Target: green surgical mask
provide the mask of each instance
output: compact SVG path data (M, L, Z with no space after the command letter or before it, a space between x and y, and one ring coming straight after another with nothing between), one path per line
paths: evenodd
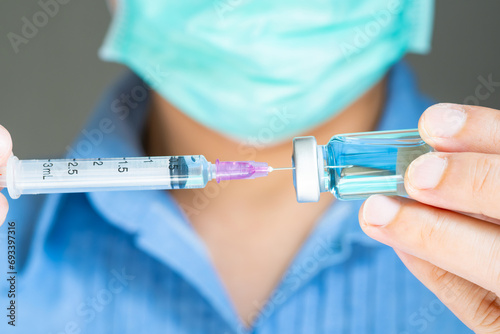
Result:
M262 144L273 144L313 128L347 107L380 80L394 64L408 52L425 53L430 49L434 0L314 0L304 1L282 0L246 0L187 1L119 0L109 32L100 51L101 58L127 65L172 104L196 121L229 137L244 142L258 141Z

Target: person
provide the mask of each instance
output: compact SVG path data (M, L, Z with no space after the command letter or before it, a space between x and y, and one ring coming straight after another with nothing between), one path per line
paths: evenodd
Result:
M404 1L370 0L347 2L233 1L210 3L151 2L124 0L116 4L113 22L101 52L102 58L120 62L132 69L111 86L67 156L78 158L203 154L210 159L267 161L271 166L290 166L291 138L300 135L314 135L319 143L326 143L333 134L418 127L422 138L437 151L415 159L406 172L405 183L410 199L374 195L366 201L337 201L329 194L322 194L318 204L297 204L290 175L283 171L262 179L216 183L200 190L109 192L24 196L8 204L5 196L0 196L0 214L3 232L15 230L15 300L7 296L13 285L2 285L1 307L15 301L14 317L2 320L1 333L257 333L399 333L500 333L500 208L500 111L474 106L433 103L418 92L411 69L401 59L407 52L428 52L432 19L432 1ZM0 126L0 166L12 153L12 142L8 131Z

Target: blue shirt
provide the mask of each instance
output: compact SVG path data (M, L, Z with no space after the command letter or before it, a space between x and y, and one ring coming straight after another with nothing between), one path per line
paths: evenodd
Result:
M3 311L0 324L1 333L200 333L259 333L356 333L466 333L470 332L438 299L409 272L390 248L367 237L360 229L357 214L361 201L335 201L318 222L271 297L263 307L251 329L245 330L212 264L205 246L169 193L164 191L131 191L25 196L13 201L6 222L1 228L1 282L0 307ZM147 91L143 82L133 74L127 74L111 87L77 141L68 150L71 156L82 158L134 156L142 156L141 135L148 103ZM405 64L397 64L389 75L386 107L378 126L379 130L415 128L420 115L431 102L417 92L411 70ZM4 277L7 270L7 250L5 244L8 222L16 222L16 328L7 324L8 290L10 286Z

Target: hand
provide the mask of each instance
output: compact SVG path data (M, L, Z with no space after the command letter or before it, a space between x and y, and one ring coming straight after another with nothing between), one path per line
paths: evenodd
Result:
M426 110L419 122L419 131L423 139L440 153L427 153L412 162L405 174L405 188L413 200L379 195L372 196L361 207L359 217L361 227L367 235L394 248L396 252L408 269L440 299L460 320L477 333L500 333L500 111L481 107L446 104L438 104Z
M0 166L5 166L9 157L11 156L12 152L12 142L11 137L8 131L4 127L0 125ZM0 226L2 225L6 217L8 209L8 204L7 200L3 194L0 194Z

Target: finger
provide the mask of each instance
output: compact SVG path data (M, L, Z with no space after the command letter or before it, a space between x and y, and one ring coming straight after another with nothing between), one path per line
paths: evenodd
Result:
M441 153L431 153L421 156L411 163L406 173L405 180L405 187L409 196L421 202L447 209L479 214L498 219L500 218L500 155L496 155L476 153Z
M2 225L5 220L8 210L9 207L8 202L6 198L3 194L0 193L0 226Z
M456 212L457 212L461 214L467 215L474 218L481 220L487 221L492 223L500 225L500 219L491 218L481 214L475 214L461 211L457 210Z
M6 163L8 158L11 156L12 152L12 142L10 134L1 124L0 126L0 166L4 166Z
M419 122L419 130L420 134L425 141L439 151L448 152L463 152L500 153L500 111L483 107L452 104L437 104L427 109L423 114Z
M420 258L489 290L500 294L500 227L496 225L453 212L429 206L407 199L374 195L369 198L363 205L360 211L359 219L362 228L367 235L383 243Z
M438 267L428 262L398 250L394 250L408 269L442 301L449 309L471 329L477 333L496 333L500 332L500 301L494 293L483 288L475 284Z

